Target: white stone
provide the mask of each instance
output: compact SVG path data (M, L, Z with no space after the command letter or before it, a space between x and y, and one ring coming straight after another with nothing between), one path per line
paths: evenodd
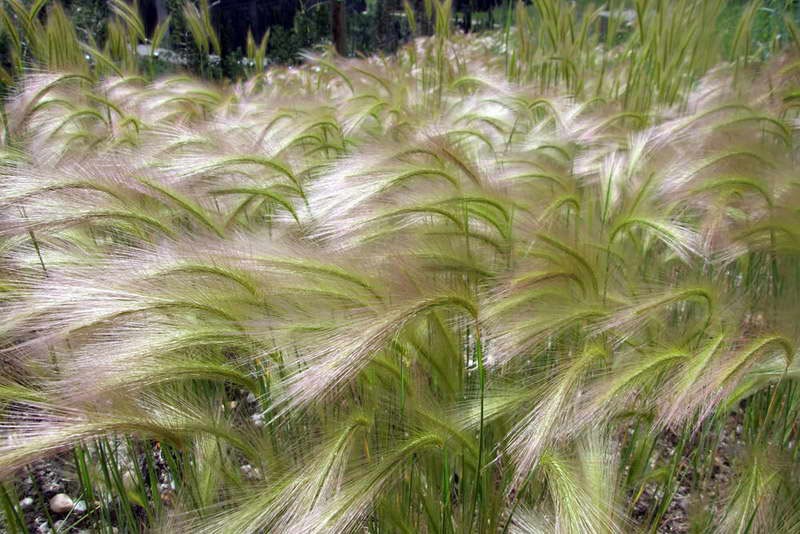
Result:
M246 464L239 467L244 477L249 480L261 480L261 473L259 469L255 468L248 464Z
M251 416L251 420L252 420L254 425L258 427L260 427L264 426L264 415L260 413L258 413Z
M30 497L24 497L19 503L20 508L24 510L30 508L33 504L34 500Z
M76 514L84 514L87 510L87 505L86 501L82 500L80 500L75 503L73 510Z
M59 493L52 497L49 502L49 506L51 511L58 514L68 513L73 508L74 504L71 498L67 495L63 493Z

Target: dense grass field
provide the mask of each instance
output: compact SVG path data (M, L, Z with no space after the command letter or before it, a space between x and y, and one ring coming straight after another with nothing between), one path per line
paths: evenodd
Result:
M21 65L3 112L0 163L0 501L7 532L440 533L800 532L800 362L800 173L798 166L800 67L796 26L782 11L751 3L734 12L722 0L642 0L606 11L553 0L517 7L501 32L465 36L451 31L449 3L430 3L436 34L418 38L390 57L349 59L310 52L302 67L258 69L249 80L220 83L179 75L151 80L147 64L125 59L125 48L82 48L65 18L52 9L44 25L35 14L17 37L38 43L30 66ZM136 21L119 16L119 39L136 39Z

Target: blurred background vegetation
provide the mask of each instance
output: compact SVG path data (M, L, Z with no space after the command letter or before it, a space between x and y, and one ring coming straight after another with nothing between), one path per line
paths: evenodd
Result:
M414 35L432 34L431 0L143 0L131 3L102 0L62 0L61 4L39 0L0 0L4 12L0 27L0 83L7 86L22 65L42 64L34 43L26 42L26 17L33 13L34 23L49 28L49 34L75 31L79 43L85 43L92 49L83 51L88 61L98 61L97 51L103 51L109 59L118 64L126 48L137 50L133 61L146 64L143 71L152 74L185 70L207 77L237 79L252 73L255 52L263 48L259 61L263 64L293 64L301 61L303 52L329 46L335 47L341 55L355 56L392 52ZM452 0L453 23L463 32L500 30L513 23L516 0ZM771 41L792 39L791 29L786 26L786 15L796 21L800 15L800 0L764 0L754 15L751 41L765 53L779 44ZM748 3L744 0L728 1L717 30L725 35L724 43L731 47L736 25ZM634 9L636 3L617 0L604 3L575 0L572 4L576 10L614 9ZM205 42L187 20L187 13L205 16L217 42ZM121 6L125 5L138 14L137 34L129 35L131 24ZM72 24L59 24L62 17ZM536 0L526 2L533 9Z

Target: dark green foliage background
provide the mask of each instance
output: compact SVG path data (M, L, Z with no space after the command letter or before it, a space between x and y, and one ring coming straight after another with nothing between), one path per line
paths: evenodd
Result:
M299 64L303 51L331 44L330 8L328 0L278 0L266 2L235 0L211 1L213 21L221 42L222 56L221 61L201 67L201 59L181 13L182 5L188 0L165 0L167 10L172 18L168 37L162 45L182 55L193 73L215 78L241 78L247 74L243 66L245 38L248 28L259 41L266 30L270 32L267 54L268 63ZM378 52L392 53L412 35L403 11L403 0L350 0L346 1L347 43L350 56L367 55ZM455 0L454 5L454 22L463 31L480 31L501 29L507 17L507 9L515 3L504 0ZM762 54L768 54L770 37L786 38L781 16L785 13L793 13L796 20L800 20L800 3L796 0L765 0L754 22L752 36ZM82 41L102 43L106 36L106 22L110 14L106 0L63 0ZM736 23L747 3L742 0L730 0L721 18L719 31L723 33L725 46L730 47ZM411 4L417 13L418 33L429 34L432 26L423 18L423 0L410 0ZM150 19L155 12L154 0L139 0L140 9L149 33L156 21ZM0 65L6 67L10 64L6 36L0 32ZM577 10L595 8L603 3L580 0L574 3ZM156 65L156 72L175 70L169 64ZM610 4L618 6L626 3L617 1ZM0 89L6 85L0 79Z

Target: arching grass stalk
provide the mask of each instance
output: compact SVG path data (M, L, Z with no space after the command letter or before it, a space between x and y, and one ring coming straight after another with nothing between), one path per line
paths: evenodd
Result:
M788 373L789 365L788 359L785 364L783 373L777 383L773 385L768 406L764 417L761 421L761 427L754 443L762 444L766 438L768 433L767 430L772 423L771 419L774 411L778 393Z

